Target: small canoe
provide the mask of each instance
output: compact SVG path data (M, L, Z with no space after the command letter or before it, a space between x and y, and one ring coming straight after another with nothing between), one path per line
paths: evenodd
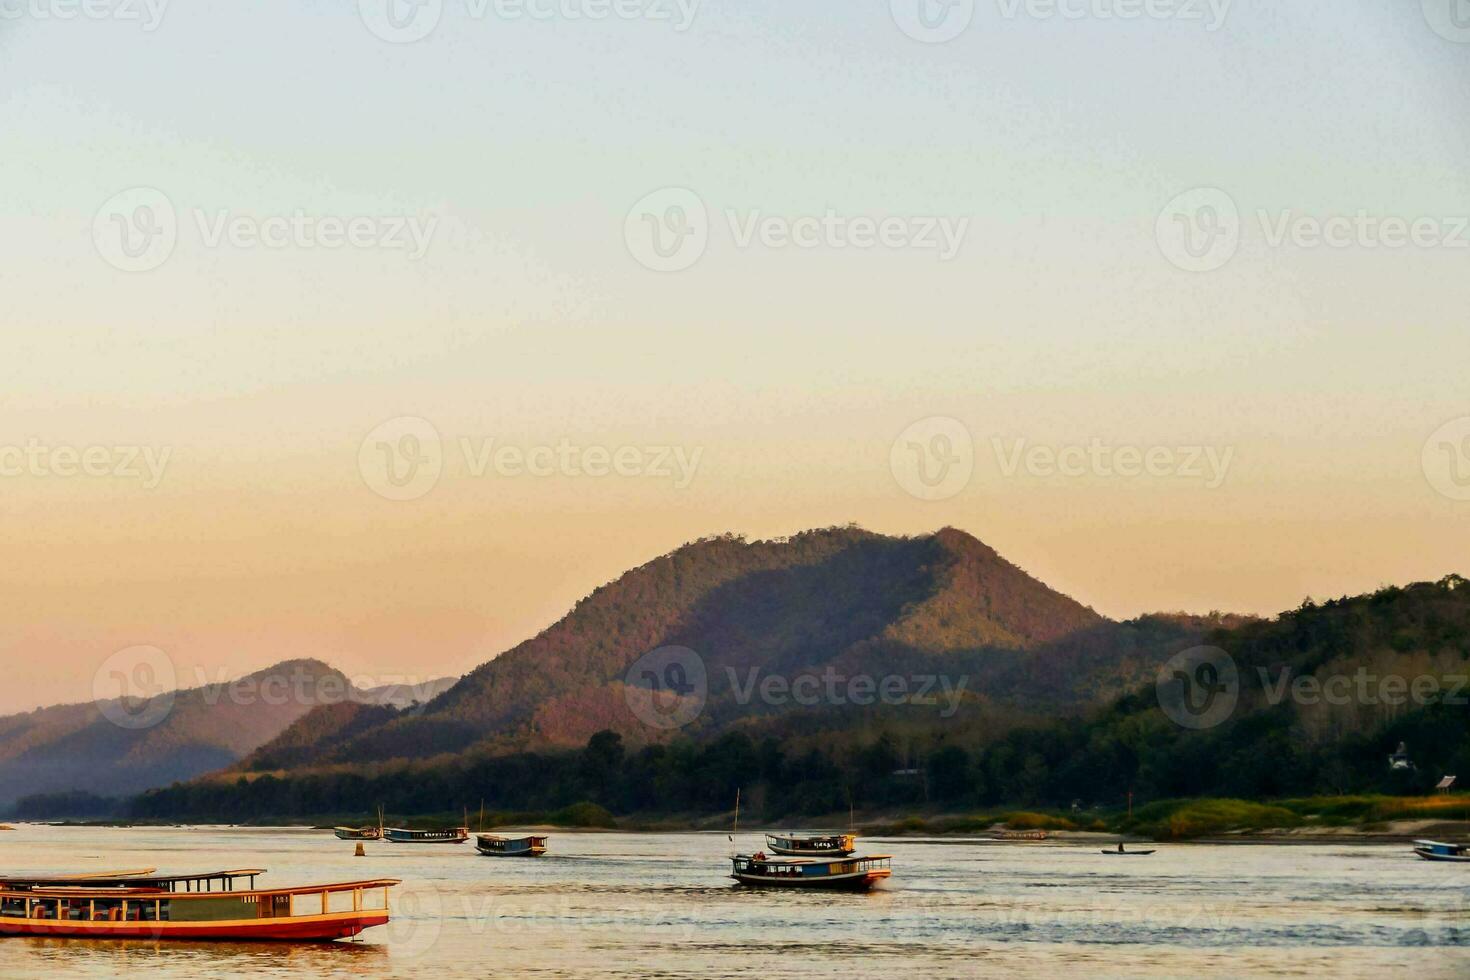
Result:
M1155 849L1125 851L1121 851L1114 849L1103 849L1100 853L1110 856L1146 856L1156 853Z

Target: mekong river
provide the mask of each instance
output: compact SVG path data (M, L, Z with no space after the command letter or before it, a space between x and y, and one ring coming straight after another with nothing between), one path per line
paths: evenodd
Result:
M749 890L732 885L725 834L553 833L544 859L481 858L471 846L368 844L365 858L326 831L225 828L69 828L24 825L0 836L0 868L5 873L156 867L167 872L267 867L261 888L392 876L405 882L393 892L394 921L353 941L318 945L229 944L0 938L0 977L264 977L760 977L1141 976L1470 976L1470 866L1420 862L1404 844L1163 845L1153 857L1110 859L1094 843L991 844L958 840L864 839L861 852L893 854L894 877L870 895ZM742 832L736 840L746 852L761 844L759 834Z

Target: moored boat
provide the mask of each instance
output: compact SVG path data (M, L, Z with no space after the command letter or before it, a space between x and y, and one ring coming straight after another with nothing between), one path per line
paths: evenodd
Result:
M334 831L336 838L344 840L371 841L379 840L382 832L376 827L349 828L345 827L335 827Z
M779 854L788 856L843 857L853 854L856 850L856 835L848 833L836 834L767 834L766 839L772 850Z
M731 877L743 885L760 887L801 888L865 891L892 875L889 855L880 855L824 859L816 858L790 858L772 859L759 854L753 856L741 855L732 858L733 870Z
M1461 845L1425 840L1414 841L1414 852L1420 857L1428 861L1470 863L1470 845Z
M384 828L383 840L396 843L441 843L460 844L468 840L469 834L467 827L466 826L433 830L413 830L398 828Z
M383 818L381 806L378 813L379 819L376 826L364 826L357 828L339 826L333 829L337 839L359 841L373 841L381 839L384 835Z
M398 879L379 879L275 889L256 889L256 877L265 873L264 869L245 869L186 875L158 875L150 872L0 878L0 936L40 936L111 939L251 940L326 941L354 937L366 929L389 922L389 889L400 883ZM241 880L248 881L248 888L236 889Z
M530 836L511 838L495 835L479 834L476 839L476 848L482 855L502 857L537 857L545 855L547 836Z

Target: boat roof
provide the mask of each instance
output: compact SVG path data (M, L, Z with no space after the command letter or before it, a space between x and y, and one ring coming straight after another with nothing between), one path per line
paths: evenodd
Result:
M761 859L760 863L767 865L789 866L798 865L828 865L870 860L891 859L891 855L882 854L872 855L853 855L845 857L824 858L820 857L806 857L786 858L782 857ZM755 860L751 855L740 855L737 857L748 860Z
M263 875L267 869L240 869L191 874L159 875L154 873L155 869L142 869L138 871L126 871L63 875L26 875L0 876L0 886L11 887L133 888L165 888L172 884L215 881Z
M855 837L856 833L851 831L845 832L770 832L765 836L786 839L814 839Z

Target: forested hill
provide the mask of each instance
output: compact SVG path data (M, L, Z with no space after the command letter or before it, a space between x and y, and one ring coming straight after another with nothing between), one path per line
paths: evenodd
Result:
M1445 775L1470 776L1470 584L1455 574L1436 582L1385 588L1373 594L1305 605L1271 620L1251 623L1210 636L1219 653L1202 652L1194 663L1164 663L1166 684L1150 684L1090 721L1073 720L1043 729L1015 732L982 752L973 777L986 798L1061 805L1073 799L1118 802L1131 789L1140 800L1203 796L1267 799L1331 794L1427 792ZM1390 755L1403 743L1407 756L1391 766ZM1193 710L1180 704L1180 694L1189 697Z
M628 746L615 732L599 732L578 750L504 755L486 754L351 770L207 779L147 794L133 803L134 815L158 819L275 819L332 812L446 812L482 801L494 811L549 811L587 799L616 813L725 812L739 787L754 819L776 820L875 808L990 809L999 806L1091 811L1097 805L1121 811L1130 791L1143 814L1173 798L1202 796L1265 799L1359 793L1428 793L1443 774L1470 774L1470 584L1454 577L1320 604L1308 604L1270 620L1221 625L1203 637L1215 649L1195 651L1213 665L1206 674L1175 645L1142 643L1173 619L1119 625L1136 633L1126 655L1149 663L1149 681L1098 714L1023 725L994 738L945 723L909 732L883 721L818 738L734 729L710 739ZM1227 686L1218 701L1189 694L1201 714L1183 713L1166 695L1176 667L1204 687ZM1183 818L1163 833L1185 837L1194 832ZM1389 764L1400 741L1408 758ZM1071 663L1089 660L1074 650Z
M252 769L368 763L462 752L474 746L512 749L579 746L598 729L616 730L633 744L667 736L643 723L629 707L624 678L638 658L658 648L680 645L696 653L708 678L707 705L681 734L706 737L728 726L781 714L791 707L741 702L739 684L753 675L791 677L832 669L845 677L861 672L876 677L930 673L971 677L969 692L982 694L975 671L1015 669L1005 657L1043 649L1087 630L1106 630L1116 624L1038 581L968 534L949 528L921 537L887 537L851 527L806 532L787 539L752 542L731 535L697 541L634 569L582 599L568 615L537 636L474 670L424 709L387 718L360 710L338 710L305 719L277 745L267 745L245 765Z

